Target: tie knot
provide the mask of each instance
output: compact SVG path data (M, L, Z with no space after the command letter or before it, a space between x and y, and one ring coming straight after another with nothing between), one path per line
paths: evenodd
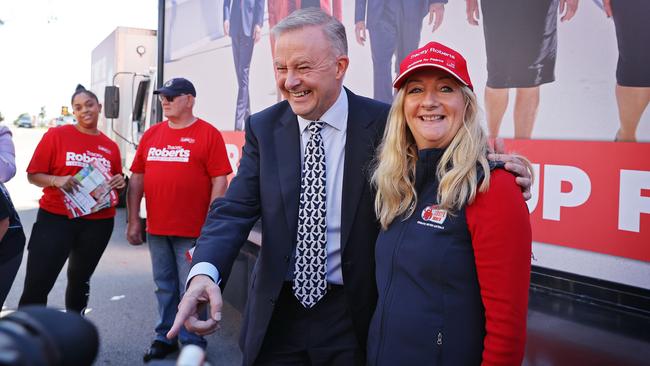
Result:
M308 128L311 134L319 134L322 129L324 125L324 122L322 121L311 121L308 126Z

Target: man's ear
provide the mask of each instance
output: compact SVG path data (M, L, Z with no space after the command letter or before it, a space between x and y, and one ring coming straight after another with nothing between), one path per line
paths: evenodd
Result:
M337 57L336 62L336 66L337 70L336 77L338 79L342 79L344 76L346 72L349 65L349 59L347 55L342 55Z

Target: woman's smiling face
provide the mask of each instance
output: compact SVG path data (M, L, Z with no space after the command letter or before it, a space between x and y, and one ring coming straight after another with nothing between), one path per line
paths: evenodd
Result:
M101 111L101 105L91 96L85 92L81 92L76 95L73 100L73 113L79 125L86 129L96 129L99 115Z
M405 92L403 110L406 121L419 149L436 148L443 148L449 145L462 125L465 102L460 83L452 76L443 70L435 68L428 68L416 72L407 80L403 87Z

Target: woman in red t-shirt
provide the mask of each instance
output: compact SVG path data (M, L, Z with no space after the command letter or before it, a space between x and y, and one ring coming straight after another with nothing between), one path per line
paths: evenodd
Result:
M112 235L115 207L105 208L81 217L69 218L63 192L79 191L82 187L74 175L95 159L106 168L112 177L107 181L112 189L120 190L125 188L119 149L115 143L97 129L97 124L101 106L95 94L79 85L72 97L72 105L77 124L51 128L43 137L36 149L27 170L29 182L43 188L43 195L39 202L40 206L28 245L28 258L25 282L19 305L46 304L48 294L52 288L64 264L68 259L67 284L65 300L66 310L81 312L88 304L89 281Z

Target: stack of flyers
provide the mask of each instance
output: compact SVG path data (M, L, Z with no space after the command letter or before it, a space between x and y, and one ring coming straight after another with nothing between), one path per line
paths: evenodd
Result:
M111 176L106 167L96 160L92 160L89 164L80 170L74 177L80 184L79 189L71 192L62 191L64 195L64 202L68 210L68 218L74 218L87 215L98 211L105 208L115 206L119 200L116 192L110 188L108 181Z

